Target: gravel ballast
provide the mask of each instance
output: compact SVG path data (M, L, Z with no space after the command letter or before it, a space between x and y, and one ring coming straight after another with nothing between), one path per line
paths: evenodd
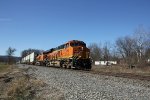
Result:
M50 88L53 88L58 89L61 94L61 99L70 100L150 100L150 81L144 81L131 79L118 77L109 76L94 74L84 72L76 70L69 69L65 69L49 67L36 66L26 65L17 65L21 68L32 68L27 72L31 75L32 75L37 78L44 81L46 83L47 83ZM52 96L49 96L50 97L46 99L50 99ZM55 95L56 97L59 95Z

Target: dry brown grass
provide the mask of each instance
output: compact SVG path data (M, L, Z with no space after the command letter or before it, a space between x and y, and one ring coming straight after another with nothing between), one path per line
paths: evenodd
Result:
M35 98L35 94L38 87L43 86L44 84L42 81L38 80L30 79L26 77L22 77L22 78L17 79L19 80L15 80L14 79L13 84L12 83L8 89L7 88L7 92L8 98L6 99L12 100L17 100L15 99L19 100L23 100L21 99L26 100L27 100Z
M26 73L26 72L14 66L7 66L7 68L4 68L1 74L0 79L0 85L3 87L0 87L0 99L9 100L30 100L36 98L36 94L35 96L37 90L40 89L40 88L45 86L45 83L42 81L32 77L27 74ZM38 98L40 98L39 96Z
M9 65L1 63L0 64L0 73L7 72L9 68Z
M97 73L104 72L104 73L107 72L108 73L109 72L118 74L116 73L125 73L129 74L127 73L138 75L146 76L150 76L150 67L139 68L135 68L131 69L127 67L122 67L118 65L114 65L116 66L93 66L92 71L97 72Z

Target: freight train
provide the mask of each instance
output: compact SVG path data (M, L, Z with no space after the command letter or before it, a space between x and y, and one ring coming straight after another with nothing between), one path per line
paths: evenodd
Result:
M38 54L38 55L34 53L34 52L30 54L25 57L22 58L22 62L25 63L38 65L47 66L54 66L66 68L84 69L91 69L91 62L90 55L90 51L87 47L85 43L83 41L75 40L70 40L72 41L68 41L68 42L61 45L55 48L51 48L51 49L46 51L41 54Z

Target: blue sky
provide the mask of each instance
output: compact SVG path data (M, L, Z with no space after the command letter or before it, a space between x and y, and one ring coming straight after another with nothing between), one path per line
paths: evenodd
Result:
M97 43L102 42L109 41L112 43L119 37L132 34L137 27L142 24L144 27L149 28L150 26L150 0L0 0L0 55L5 55L8 47L10 46L17 49L14 56L20 56L20 52L25 49L34 48L46 50L57 46L70 40L78 39L76 40L82 40L88 44L95 42Z

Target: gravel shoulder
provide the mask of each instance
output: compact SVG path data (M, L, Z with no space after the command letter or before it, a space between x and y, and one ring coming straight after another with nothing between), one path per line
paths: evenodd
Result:
M45 67L40 66L24 65L18 65L20 69L21 68L29 68L28 73L29 74L38 79L44 81L47 85L48 83L48 92L49 96L47 96L47 99L56 100L105 100L150 100L150 83L149 81L145 81L132 79L118 77L102 75L88 73L80 71L70 70L63 69L59 68Z

